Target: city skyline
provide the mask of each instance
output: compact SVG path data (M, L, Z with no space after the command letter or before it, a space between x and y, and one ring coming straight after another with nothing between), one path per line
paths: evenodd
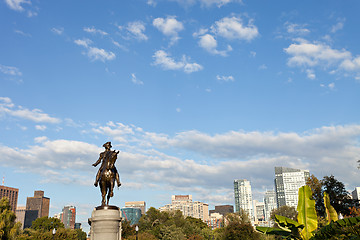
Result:
M5 178L5 185L19 189L17 205L26 205L26 198L41 188L51 200L49 216L60 212L65 205L76 205L77 219L84 228L93 208L101 203L100 192L93 185L98 168L90 166L98 159L104 143L111 140L114 150L120 150L116 164L122 183L120 190L116 189L110 203L124 208L125 202L142 201L157 208L167 204L170 195L193 195L196 200L208 203L211 210L216 205L234 205L233 179L246 179L250 181L254 200L261 200L266 190L274 189L274 167L279 166L308 170L318 178L332 174L351 191L358 185L360 171L357 167L360 154L360 115L358 108L360 101L360 54L358 22L360 2L352 0L343 3L336 0L291 2L283 0L275 2L259 0L161 0L107 1L102 3L93 1L70 1L0 0L0 7L0 157L0 175Z

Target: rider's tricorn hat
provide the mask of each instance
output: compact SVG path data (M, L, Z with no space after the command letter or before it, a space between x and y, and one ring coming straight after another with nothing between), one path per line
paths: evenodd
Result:
M112 147L111 142L105 142L107 143L103 144L103 147L107 148L106 147L112 148L110 147Z

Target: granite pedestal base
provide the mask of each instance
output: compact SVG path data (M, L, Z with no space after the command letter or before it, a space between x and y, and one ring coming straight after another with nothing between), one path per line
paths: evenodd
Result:
M121 213L119 208L115 206L109 206L104 206L96 207L93 211L91 217L88 221L91 227L90 236L92 240L121 240Z

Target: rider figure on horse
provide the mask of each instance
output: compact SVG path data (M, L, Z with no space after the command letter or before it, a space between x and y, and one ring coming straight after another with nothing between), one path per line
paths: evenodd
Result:
M94 181L94 186L97 187L100 178L101 172L107 167L105 166L108 159L111 155L111 146L112 148L111 142L106 142L103 146L105 149L105 151L100 153L99 159L93 164L91 165L95 167L100 163L102 163L97 173L95 183ZM115 164L112 170L113 170L115 174L115 178L117 182L118 187L121 185L118 172L115 166Z

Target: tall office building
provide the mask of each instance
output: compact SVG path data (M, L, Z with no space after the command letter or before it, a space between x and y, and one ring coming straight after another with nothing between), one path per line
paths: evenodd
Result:
M76 217L76 207L74 206L64 206L63 210L62 211L61 217L61 221L64 225L65 229L66 228L74 229L75 225Z
M356 187L354 191L352 193L352 197L355 201L356 200L360 201L360 187Z
M173 211L180 210L185 217L190 216L196 218L202 219L204 221L208 220L209 216L208 208L208 204L197 201L192 202L192 195L172 195L172 203L159 208L160 211Z
M299 188L305 185L307 180L310 176L309 170L303 170L284 167L275 167L275 186L277 202L277 206L280 207L285 205L288 206L292 206L296 208L298 203L298 192Z
M133 201L129 202L125 202L125 208L137 208L141 209L141 213L143 216L146 212L146 205L145 201Z
M235 206L236 212L239 212L241 208L242 209L248 214L251 221L253 221L253 208L252 193L251 188L250 181L249 181L245 179L237 179L239 180L234 180L234 188L235 202Z
M17 205L18 197L18 193L19 189L5 186L4 185L0 185L0 199L4 198L2 197L7 197L9 200L11 209L15 214Z
M50 198L44 197L44 191L34 191L34 197L27 197L26 210L37 210L37 218L38 218L50 215L49 214Z
M276 194L275 191L271 190L269 190L265 192L264 200L265 214L265 221L270 221L270 215L272 210L277 208Z

